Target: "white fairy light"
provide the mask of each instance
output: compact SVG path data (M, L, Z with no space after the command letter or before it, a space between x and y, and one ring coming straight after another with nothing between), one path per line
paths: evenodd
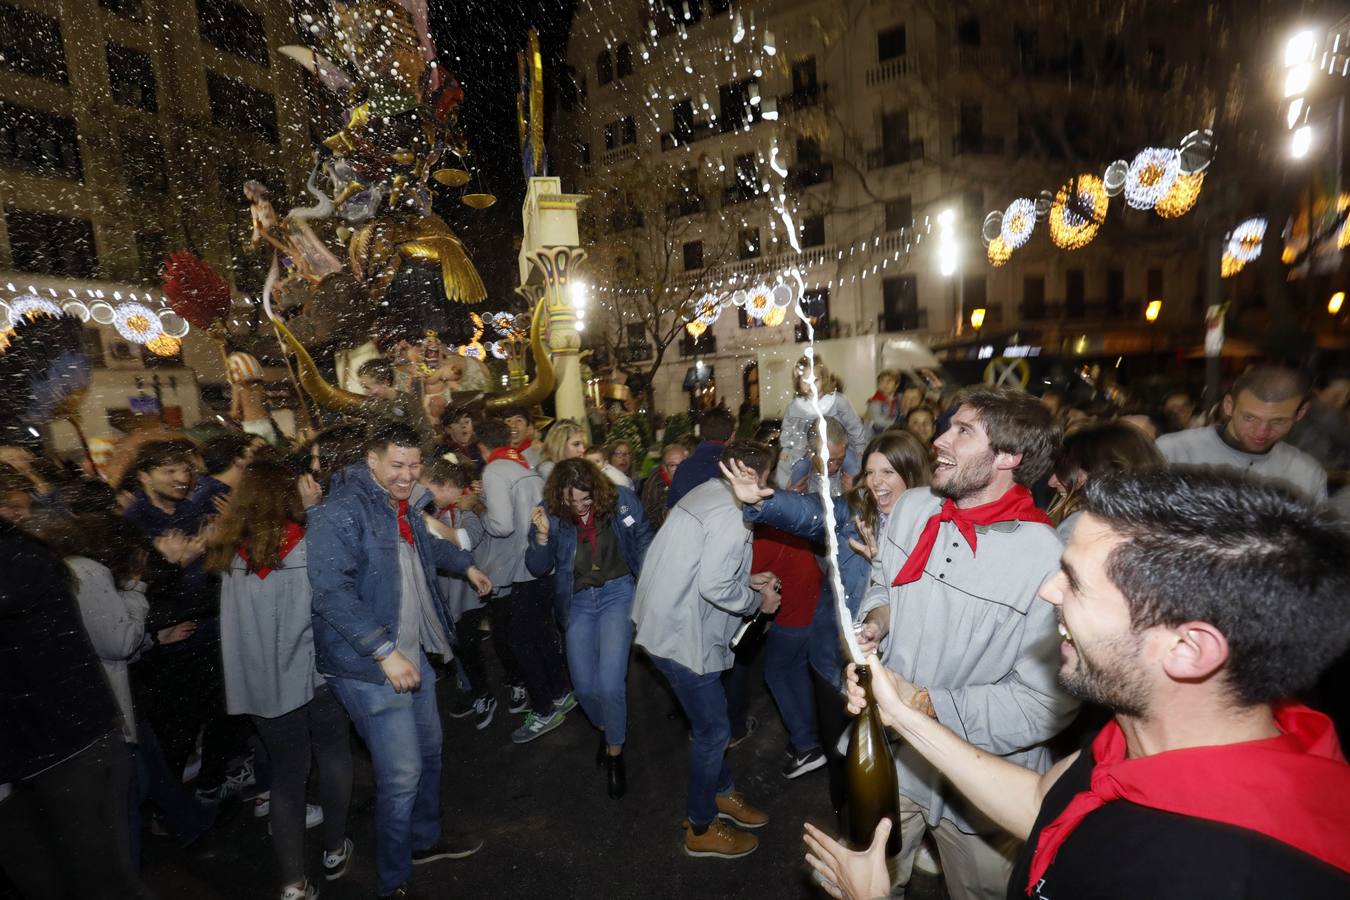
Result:
M1180 172L1179 155L1175 149L1154 147L1141 150L1130 164L1126 174L1124 192L1127 204L1132 208L1140 210L1151 210L1172 188Z
M1013 200L1004 211L1001 230L1001 236L1006 244L1012 249L1017 249L1023 246L1030 237L1035 227L1036 217L1035 204L1033 200L1024 197Z

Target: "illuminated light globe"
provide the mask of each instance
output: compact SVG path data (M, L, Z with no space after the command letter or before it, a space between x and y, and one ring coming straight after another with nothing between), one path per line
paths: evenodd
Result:
M1205 174L1201 171L1193 174L1180 174L1171 190L1154 207L1155 211L1160 217L1169 219L1180 217L1193 209L1199 197Z
M745 308L747 314L751 319L762 321L767 313L774 305L772 296L769 290L760 285L747 292Z
M1033 232L1036 220L1035 202L1027 198L1018 198L1011 202L1004 211L1001 232L1001 238L1010 250L1017 250L1025 244Z
M497 341L499 342L493 342L488 345L488 349L494 358L501 360L506 359L507 355L506 351L503 347L503 342Z
M507 334L513 330L514 324L514 316L506 312L500 312L491 316L491 321L494 328L500 333Z
M992 211L984 219L981 232L983 241L987 246L996 240L1001 240L1001 234L1003 215L1002 211Z
M772 327L776 327L782 324L786 319L786 315L787 311L785 307L775 306L764 315L763 321L766 326Z
M63 303L61 308L66 314L78 319L82 322L89 322L90 315L90 311L85 304L77 300L73 300Z
M89 304L90 317L97 323L101 325L108 325L112 324L115 316L115 311L112 305L103 300L98 300Z
M1056 194L1049 216L1050 236L1055 245L1063 249L1072 250L1084 247L1094 239L1107 212L1109 201L1102 180L1090 174L1081 174L1078 178L1063 185Z
M1202 174L1213 162L1215 152L1213 131L1209 128L1192 131L1183 138L1179 146L1179 162L1180 172L1183 176Z
M190 330L190 323L184 318L175 313L170 309L163 309L158 312L162 327L165 335L172 338L183 339Z
M1233 257L1229 253L1225 252L1222 257L1221 262L1221 278L1229 278L1239 273L1243 268L1245 263Z
M775 308L787 309L791 307L794 299L794 292L791 286L786 283L780 283L774 287L771 293Z
M1172 148L1146 148L1139 153L1130 164L1126 174L1124 190L1126 202L1132 209L1150 210L1169 193L1180 174L1179 154Z
M1108 197L1114 197L1118 195L1124 190L1130 164L1123 160L1118 160L1108 165L1103 175L1103 184Z
M1048 217L1054 202L1054 196L1047 189L1039 192L1034 202L1037 220L1043 221Z
M52 302L32 294L26 294L15 298L9 303L11 321L16 322L21 319L30 318L36 315L47 315L58 317L62 315L62 309Z
M995 237L989 244L987 250L987 257L990 265L996 268L1003 266L1008 262L1012 254L1012 250L1006 244L1001 237Z
M181 351L182 343L180 339L164 334L160 335L146 342L145 346L154 354L161 357L173 357Z
M1242 264L1252 261L1260 255L1267 224L1266 218L1254 217L1241 222L1230 234L1226 248L1226 253Z
M735 290L730 296L730 302L737 307L745 307L748 297L746 290Z
M1337 236L1337 249L1344 249L1350 245L1350 217L1348 215ZM1350 207L1350 194L1341 194L1338 200L1337 209L1338 215L1344 213L1347 208Z
M712 326L720 316L721 306L719 298L713 294L704 294L695 305L695 318L706 326Z
M140 344L145 344L163 334L163 328L160 319L154 311L140 303L122 303L115 307L112 323L120 335L126 340Z
M697 318L686 323L685 329L693 338L697 339L706 331L708 326L702 321Z

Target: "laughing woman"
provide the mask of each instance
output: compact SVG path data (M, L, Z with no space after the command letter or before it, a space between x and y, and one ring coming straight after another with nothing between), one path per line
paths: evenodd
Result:
M613 484L594 464L582 458L558 461L544 488L544 504L535 510L525 565L538 578L552 573L556 604L564 620L567 659L577 697L589 720L603 731L596 763L607 768L607 789L610 797L622 797L626 791L626 771L622 753L626 735L626 678L633 633L631 615L636 579L653 536L639 500L632 491Z

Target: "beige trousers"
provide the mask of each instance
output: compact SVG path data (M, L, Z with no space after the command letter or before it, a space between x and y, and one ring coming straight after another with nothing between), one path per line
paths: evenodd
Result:
M900 853L891 861L894 888L891 896L903 898L924 834L931 833L937 848L947 892L953 900L1004 900L1013 864L1022 843L990 823L977 822L983 833L974 835L964 833L947 819L942 819L936 827L930 828L925 821L923 809L901 793L899 800Z

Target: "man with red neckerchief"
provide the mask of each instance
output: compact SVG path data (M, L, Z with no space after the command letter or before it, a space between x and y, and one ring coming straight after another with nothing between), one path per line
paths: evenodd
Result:
M1060 620L1060 681L1072 694L1110 709L1115 716L1101 731L1044 775L983 753L952 731L905 705L912 686L890 671L872 679L882 717L968 799L1025 844L1007 887L1008 900L1251 898L1285 897L1320 900L1350 896L1350 774L1329 718L1287 698L1309 688L1350 643L1346 598L1350 593L1350 534L1341 521L1294 490L1216 470L1177 467L1167 472L1113 474L1087 484L1082 510L1058 573L1040 592ZM808 826L809 860L830 883L833 896L870 897L889 892L882 825L867 853L853 853ZM849 693L853 709L863 700L855 678Z
M1069 723L1078 705L1056 685L1055 615L1036 599L1036 591L1057 567L1062 546L1044 514L1034 506L1028 487L1047 472L1061 438L1050 414L1034 397L1014 390L978 387L961 395L949 429L934 442L934 472L930 488L916 488L902 495L879 538L870 587L860 606L863 650L881 648L882 664L914 685L903 698L986 751L1042 772L1052 760L1044 744ZM1001 897L1013 859L1005 836L950 788L912 746L897 749L901 849L895 865L897 886L905 886L925 832L932 833L952 900Z

